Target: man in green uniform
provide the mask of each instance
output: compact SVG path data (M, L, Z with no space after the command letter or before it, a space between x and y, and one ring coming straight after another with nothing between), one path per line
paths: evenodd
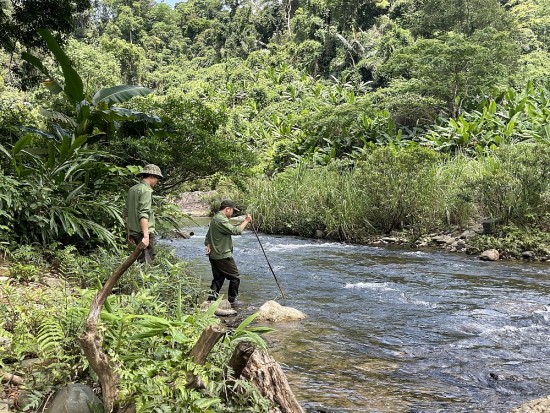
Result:
M155 253L153 239L155 231L155 218L152 206L152 198L153 188L163 176L159 167L153 164L148 164L140 172L142 181L130 188L127 195L125 213L127 232L127 239L129 243L136 245L143 241L146 248L138 260L149 263L154 259Z
M247 214L241 225L232 225L229 221L229 219L237 209L234 201L229 200L225 200L221 203L219 211L212 219L205 239L206 253L209 257L213 275L213 280L211 284L211 292L208 300L215 300L217 297L225 279L229 279L228 299L230 303L235 304L237 299L240 281L238 269L232 256L233 248L232 239L232 235L240 235L247 225L251 220L251 216Z

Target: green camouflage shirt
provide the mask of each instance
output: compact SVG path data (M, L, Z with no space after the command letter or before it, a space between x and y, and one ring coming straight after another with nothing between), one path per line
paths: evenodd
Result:
M142 233L140 222L141 218L148 218L148 229L150 234L155 233L155 219L152 207L152 196L153 190L150 185L143 181L129 189L126 201L126 214L128 221L129 234L138 235Z
M243 232L239 226L232 225L229 220L221 210L212 219L207 233L205 239L205 245L211 244L211 248L210 259L224 259L232 256L233 248L231 235L239 235Z

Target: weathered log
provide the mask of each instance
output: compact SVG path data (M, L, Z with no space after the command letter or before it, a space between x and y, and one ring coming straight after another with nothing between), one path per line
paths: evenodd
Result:
M81 346L90 365L98 376L102 390L103 400L106 413L112 413L116 406L119 379L111 365L108 356L102 351L102 339L97 332L97 325L102 306L116 284L125 271L136 261L146 247L141 241L134 251L114 272L109 278L101 290L95 296L88 315L85 326L85 330L79 338Z
M209 354L215 345L226 333L226 328L222 325L211 325L206 327L191 351L190 357L193 363L203 365L205 362ZM204 383L200 378L190 372L187 376L187 387L197 389L206 387Z
M229 362L229 366L233 369L236 378L241 377L251 382L260 392L265 398L273 402L278 408L273 412L288 413L304 413L304 411L298 402L290 387L287 379L279 364L266 352L254 347L251 343L242 342L237 345L233 354Z
M24 381L22 377L14 374L8 373L3 373L1 377L0 375L1 381L0 379L1 382L5 382L9 384L13 384L17 386L18 386L22 385Z

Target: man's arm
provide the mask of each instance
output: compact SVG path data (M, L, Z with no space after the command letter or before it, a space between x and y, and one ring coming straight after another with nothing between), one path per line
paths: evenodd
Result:
M216 225L216 228L222 233L228 235L240 235L245 228L251 220L250 214L249 216L248 213L243 221L240 225L235 225L231 224L227 218L222 221L213 221L210 225Z
M143 237L142 241L146 247L148 246L150 241L149 226L148 228L149 221L149 217L151 212L152 206L152 192L145 191L140 194L138 205L138 213L140 226Z
M239 226L241 230L241 232L243 231L251 220L251 217L248 213L245 217L245 218L241 224Z
M148 228L148 218L140 218L140 224L141 230L143 234L143 238L142 241L146 247L149 245L150 241L149 233Z

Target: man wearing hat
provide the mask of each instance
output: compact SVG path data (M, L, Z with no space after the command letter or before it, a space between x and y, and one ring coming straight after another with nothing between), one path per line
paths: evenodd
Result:
M155 253L153 243L153 237L155 230L155 219L154 212L152 208L152 198L153 188L163 176L159 167L153 164L149 164L142 168L140 174L142 181L130 188L127 195L125 212L128 242L136 245L143 241L146 248L138 260L149 263L154 259Z
M212 219L207 233L205 239L206 253L209 257L213 275L213 280L211 284L211 292L208 300L215 300L217 297L225 279L229 280L228 299L230 303L235 304L237 298L240 281L238 269L232 255L233 250L232 235L240 235L247 225L251 220L251 216L247 214L241 225L233 225L229 222L229 218L233 215L234 211L238 211L235 202L230 200L222 200L219 211Z

